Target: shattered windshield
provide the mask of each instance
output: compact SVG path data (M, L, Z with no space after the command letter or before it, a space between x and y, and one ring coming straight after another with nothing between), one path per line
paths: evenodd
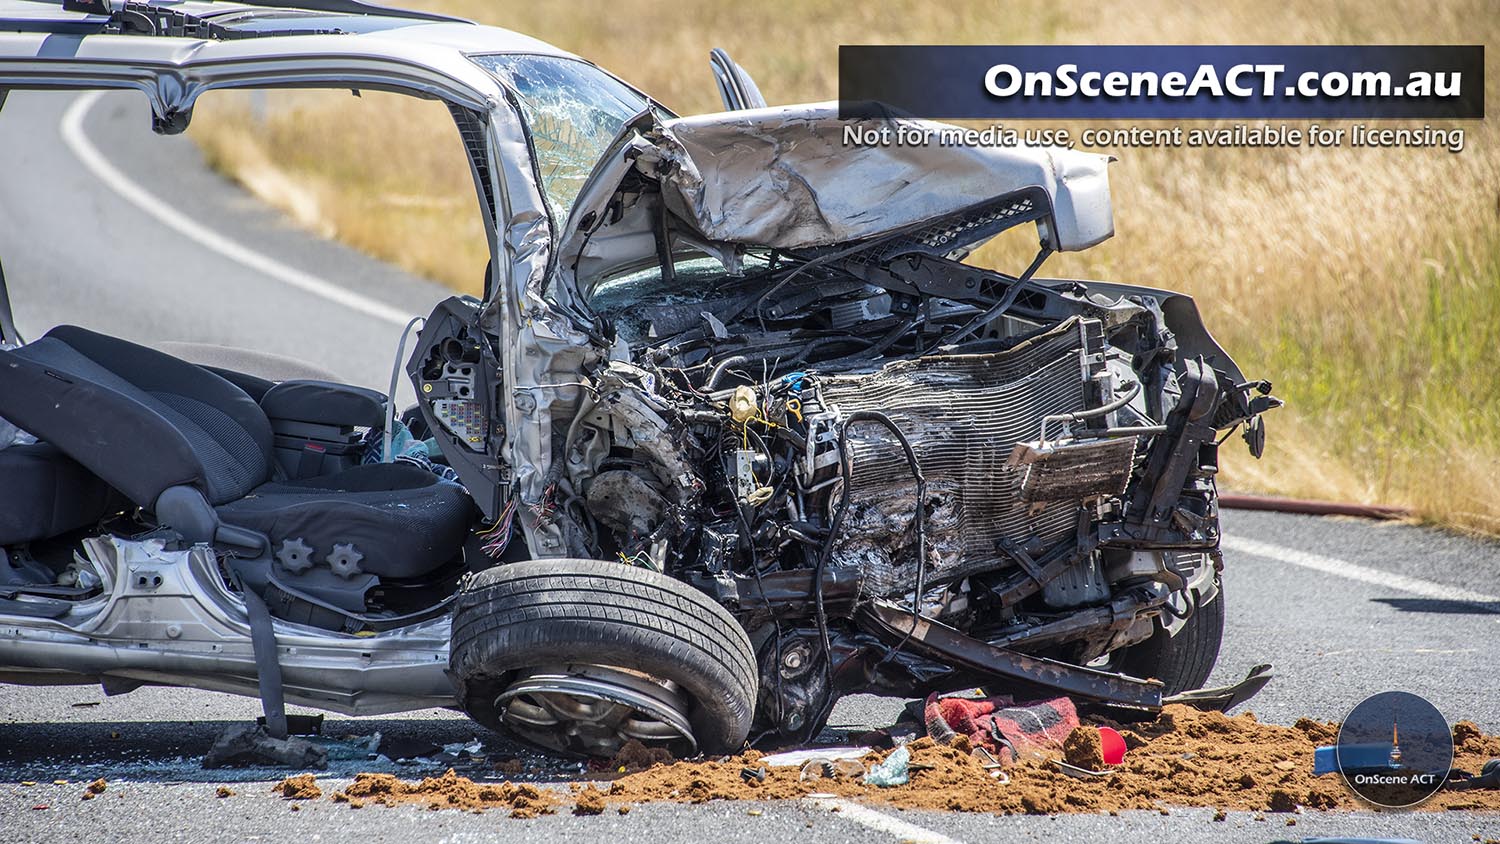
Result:
M557 220L565 220L580 190L597 161L628 120L647 108L646 98L593 65L578 60L547 56L506 54L474 57L474 61L494 74L517 94L533 142L542 188Z

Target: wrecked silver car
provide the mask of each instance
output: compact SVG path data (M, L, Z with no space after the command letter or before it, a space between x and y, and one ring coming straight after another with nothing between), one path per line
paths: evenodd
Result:
M1247 379L1206 331L1190 297L1140 286L1039 277L1049 254L1090 248L1113 235L1106 158L1058 149L850 146L834 105L767 107L749 77L718 50L711 61L727 111L680 119L592 64L512 32L337 0L297 9L243 3L0 3L0 98L10 89L140 89L159 132L182 132L201 93L218 88L365 87L444 101L461 131L492 248L484 299L450 297L422 321L404 365L419 402L400 414L390 392L213 367L69 325L24 344L1 306L0 416L21 431L0 452L0 681L101 684L113 694L153 682L260 696L273 737L286 735L285 701L360 715L446 705L553 750L608 756L632 738L683 755L815 737L839 696L856 691L911 696L983 685L1024 698L1056 693L1121 715L1154 711L1173 695L1206 706L1229 706L1265 684L1263 671L1228 689L1204 690L1225 624L1215 480L1218 446L1237 428L1258 456L1271 385ZM1035 259L1014 275L962 262L984 242L1020 226L1036 232ZM396 459L394 440L432 442L423 464Z

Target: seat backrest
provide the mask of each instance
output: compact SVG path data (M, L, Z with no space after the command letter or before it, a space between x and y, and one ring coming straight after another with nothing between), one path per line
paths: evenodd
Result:
M108 515L125 509L129 506L123 496L113 490L101 479L49 444L39 442L0 448L0 546L24 543L50 538L96 522Z
M236 500L270 478L272 433L267 417L249 395L217 374L160 352L73 326L59 326L37 341L14 350L0 352L0 415L60 449L139 505L150 509L162 491L178 484L198 488L213 505Z

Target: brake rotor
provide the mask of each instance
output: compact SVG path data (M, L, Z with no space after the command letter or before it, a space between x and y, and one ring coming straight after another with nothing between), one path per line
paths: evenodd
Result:
M697 747L687 715L689 698L678 684L626 669L593 665L545 666L521 672L515 681L495 699L504 723L520 737L551 750L606 758L613 755L632 738L649 747L663 747L679 759L696 755Z

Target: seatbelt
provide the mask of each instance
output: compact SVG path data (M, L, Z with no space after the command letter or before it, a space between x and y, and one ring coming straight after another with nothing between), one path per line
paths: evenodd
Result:
M259 693L265 715L267 732L272 738L285 739L288 735L288 724L285 706L281 672L272 619L262 598L246 584L242 592L251 630L252 647L258 676Z
M15 326L3 269L3 265L0 265L0 341L20 345L23 341Z
M326 451L324 446L310 442L304 444L299 459L295 479L310 478L321 474Z

